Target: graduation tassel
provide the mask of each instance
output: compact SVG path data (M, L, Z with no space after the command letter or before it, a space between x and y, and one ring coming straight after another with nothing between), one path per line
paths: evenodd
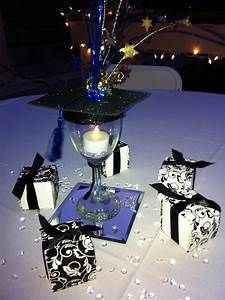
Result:
M63 131L64 127L63 110L62 108L59 108L59 113L57 123L58 121L58 126L54 129L52 133L48 144L47 151L45 156L50 162L54 162L62 157L62 149L64 137L64 133Z

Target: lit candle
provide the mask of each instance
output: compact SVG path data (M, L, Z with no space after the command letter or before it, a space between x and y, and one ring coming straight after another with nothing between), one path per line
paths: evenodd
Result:
M108 148L109 140L109 134L106 132L99 129L97 125L93 130L85 132L83 136L83 140L84 148L85 152L93 154L100 154L103 152L107 152Z

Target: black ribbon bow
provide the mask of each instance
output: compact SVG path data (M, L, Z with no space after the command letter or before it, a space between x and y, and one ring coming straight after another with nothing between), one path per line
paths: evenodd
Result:
M71 228L68 230L63 232L59 230L56 229L56 226L52 226L46 219L45 217L40 214L39 215L39 221L42 228L45 232L53 238L49 240L45 241L47 245L46 247L50 248L52 247L61 241L65 240L66 239L72 240L77 238L82 234L88 234L89 232L102 230L102 228L94 225L82 225L75 229L76 228Z
M34 176L37 174L39 169L42 165L44 161L44 158L38 153L37 153L34 159L32 166L26 168L27 172L22 175L22 177L18 178L12 192L17 198L21 199L22 196L26 185L27 188L27 202L30 209L39 209L38 200L37 202L37 197L33 183Z
M166 187L161 183L153 183L155 184L150 184L150 186L157 190L160 193L170 198L176 199L181 201L172 205L170 212L170 218L171 234L171 238L177 242L179 245L179 228L178 219L179 213L183 211L188 205L193 204L202 205L200 206L212 208L220 212L221 212L221 209L219 205L215 202L206 198L200 194L198 193L194 194L191 198L188 198L182 195L177 194Z
M171 160L165 161L164 160L163 165L183 165L192 168L202 168L210 165L215 163L213 163L205 161L202 160L193 162L185 160L185 159L182 153L174 149L172 149L172 154L173 158L172 162Z

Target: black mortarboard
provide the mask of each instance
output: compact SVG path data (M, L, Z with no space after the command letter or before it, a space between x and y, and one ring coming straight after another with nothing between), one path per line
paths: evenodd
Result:
M65 93L60 93L52 95L47 95L34 101L29 102L34 105L44 106L52 108L63 108L63 113L64 119L75 123L88 124L98 124L117 119L123 116L126 111L138 102L142 100L146 97L147 93L123 90L119 89L112 89L111 93L107 95L100 101L93 101L88 98L86 89L79 88Z

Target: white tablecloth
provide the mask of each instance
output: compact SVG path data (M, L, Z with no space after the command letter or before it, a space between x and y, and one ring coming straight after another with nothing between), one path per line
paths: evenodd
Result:
M106 245L101 239L93 239L96 252L98 271L96 280L52 294L45 272L42 256L39 225L36 211L23 211L19 208L16 198L11 192L19 172L24 165L30 166L37 151L44 156L49 137L57 122L57 111L45 108L33 106L27 103L38 96L16 98L0 102L0 144L0 231L1 235L0 246L0 300L7 300L86 299L108 299L112 300L129 299L198 299L225 299L225 290L224 285L225 271L224 267L225 226L223 216L217 237L204 247L188 254L160 231L159 222L160 213L155 191L149 187L149 183L156 182L159 168L165 156L169 156L172 148L179 150L187 157L198 160L205 160L215 162L215 164L203 169L198 169L194 188L206 197L215 201L221 206L223 215L224 202L225 166L225 95L190 92L152 91L146 99L130 109L124 119L121 140L129 144L131 153L129 170L107 179L107 183L112 186L119 183L120 186L135 185L145 193L126 245L108 241ZM63 158L57 162L61 183L70 182L70 187L83 180L90 181L91 173L85 161L75 152L66 134L63 152ZM61 203L69 191L61 186L57 206ZM54 211L41 211L48 218ZM82 171L75 171L80 167Z

